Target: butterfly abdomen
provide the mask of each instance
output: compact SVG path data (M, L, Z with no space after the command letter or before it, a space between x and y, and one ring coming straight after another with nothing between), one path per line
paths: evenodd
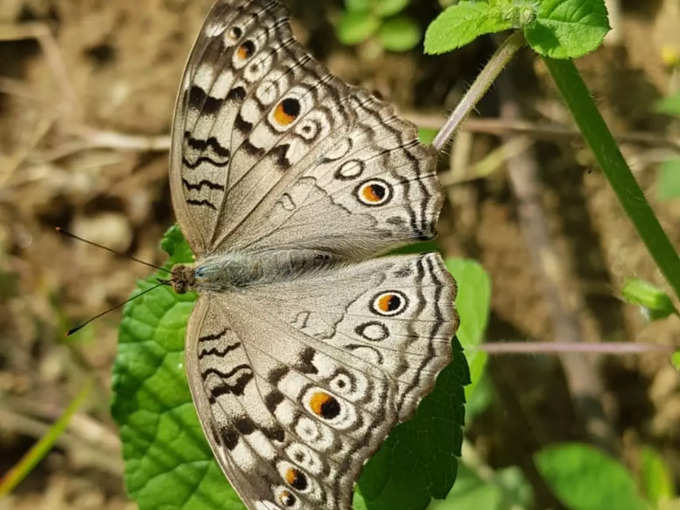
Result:
M199 262L194 266L174 266L173 271L173 285L178 292L189 290L204 291L226 291L258 285L289 280L330 268L338 263L337 259L329 253L310 249L293 249L289 250L263 251L253 253L243 252L232 252L208 258Z

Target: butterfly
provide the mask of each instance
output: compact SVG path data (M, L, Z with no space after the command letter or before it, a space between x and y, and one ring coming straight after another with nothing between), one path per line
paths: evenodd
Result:
M206 438L228 480L250 510L297 509L350 509L354 482L365 463L396 424L409 418L451 358L451 338L459 323L452 303L457 289L439 254L375 257L407 243L433 238L442 200L436 173L436 150L418 143L416 128L396 115L393 108L364 90L344 83L308 54L292 35L285 8L275 0L218 0L210 11L190 56L181 83L173 123L170 162L171 197L177 220L196 257L195 264L173 266L171 282L176 292L198 291L199 296L186 330L185 364L192 396Z

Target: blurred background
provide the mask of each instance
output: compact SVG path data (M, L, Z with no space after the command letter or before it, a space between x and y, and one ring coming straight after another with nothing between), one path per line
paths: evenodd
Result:
M211 0L2 0L0 7L0 475L7 472L54 423L90 377L95 387L51 452L9 496L0 501L0 509L135 509L125 496L119 438L109 413L110 371L115 354L119 311L102 318L68 340L64 334L70 327L126 299L148 268L56 234L58 225L98 243L154 263L164 262L158 240L174 221L167 180L168 135L176 91L185 60ZM439 246L446 255L474 259L482 265L493 283L486 341L652 342L669 345L680 342L677 316L654 321L620 296L625 281L634 276L668 289L579 136L542 63L526 50L512 63L440 160L447 200L440 222ZM544 446L568 440L597 445L616 457L639 480L651 451L671 495L680 476L680 379L664 353L621 356L495 356L490 359L468 409L465 461L472 472L489 480L512 468L515 482L499 481L503 489L533 493L532 499L517 495L516 508L562 508L535 468L532 455ZM613 30L600 50L577 63L663 226L677 247L680 242L680 121L659 111L658 102L680 89L680 6L676 0L612 0L609 5ZM356 2L289 0L298 39L342 78L377 92L429 134L443 122L500 41L486 36L453 53L437 57L422 56L421 34L447 2L413 0L385 18L366 20L350 11Z

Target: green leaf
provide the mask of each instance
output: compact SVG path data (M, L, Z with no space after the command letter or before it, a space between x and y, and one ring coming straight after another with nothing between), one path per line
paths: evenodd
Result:
M243 510L244 506L226 481L205 440L192 403L184 372L183 351L185 329L195 298L194 294L177 295L167 287L159 288L127 304L119 331L119 346L114 368L112 413L120 428L125 464L125 481L128 492L137 502L140 510L162 509L167 510ZM469 383L469 372L459 344L454 340L454 360L438 377L434 391L424 398L412 419L395 427L381 449L368 463L359 481L364 498L357 496L358 507L373 510L398 508L406 510L424 508L431 496L444 497L453 483L457 470L456 455L460 455L464 417L464 384ZM178 228L172 227L161 244L170 256L166 269L179 262L191 262L193 257ZM160 272L139 283L137 293L154 285L157 277L168 277ZM413 476L415 466L419 475Z
M369 11L376 16L383 18L394 15L402 11L409 4L409 0L345 0L345 6L348 11L363 12L365 13Z
M388 17L396 14L400 12L406 8L409 4L409 0L377 0L374 13L382 17Z
M177 225L173 225L165 234L161 242L161 246L162 250L169 254L170 258L167 264L170 268L173 264L182 263L190 263L194 261L194 256L180 229Z
M112 413L120 428L125 464L125 481L128 494L137 501L140 510L151 510L160 508L190 510L221 508L229 510L241 510L245 508L226 481L205 439L196 415L184 374L183 351L185 327L195 299L195 294L176 295L168 286L159 288L129 303L125 308L119 332L118 351L113 371L113 392ZM193 261L193 256L178 227L172 227L162 241L162 246L170 256L166 269L177 263ZM159 272L138 283L138 291L147 289L154 285L158 277L167 277L167 273Z
M450 490L456 477L462 441L462 426L464 422L464 397L463 386L469 383L469 371L459 343L454 337L453 344L453 362L439 374L434 391L423 399L412 419L395 427L381 448L366 465L359 481L360 490L369 510L419 510L425 507L432 497L442 499Z
M680 159L673 159L664 162L661 166L657 184L657 195L660 200L667 200L680 197Z
M677 351L673 353L671 357L671 361L676 370L680 371L680 351Z
M680 117L680 91L674 95L662 99L655 105L655 109L657 112L673 116Z
M479 36L488 33L492 33L511 28L512 24L510 20L504 18L501 9L484 2L462 1L456 5L449 7L438 16L428 27L425 38L425 53L430 54L441 54L460 47L470 42Z
M530 46L541 55L557 59L575 58L595 50L601 43L610 28L604 0L543 0L540 5L536 20L524 28L524 34Z
M357 11L349 11L343 14L336 28L336 32L339 39L343 44L350 45L360 44L376 33L380 26L381 22L380 18L369 12Z
M353 510L368 510L368 508L364 499L362 495L361 494L360 489L359 491L357 487L357 490L355 490L353 501Z
M409 244L391 251L388 255L399 255L414 254L432 252L437 252L441 250L435 240L431 240L429 241L422 241Z
M618 461L596 449L587 445L575 443L567 443L545 449L536 454L534 459L539 471L560 501L571 510L599 510L607 508L619 510L648 510L648 506L640 497L631 475Z
M419 24L414 20L407 16L400 16L384 21L378 32L378 37L382 45L386 50L398 52L403 51L407 51L413 48L420 42L421 36L421 30Z
M365 12L370 10L373 6L375 0L345 0L345 5L347 10L350 11Z
M631 278L626 281L622 290L623 298L629 303L642 306L649 311L650 320L655 320L664 318L674 313L678 313L673 304L669 296L661 290L649 282L636 278Z
M470 368L472 384L466 388L466 394L470 395L474 390L482 375L487 361L487 354L476 348L483 342L490 309L491 282L487 273L476 261L452 258L448 258L445 262L448 269L458 284L458 294L456 300L456 304L461 320L457 335L465 351Z
M428 145L432 143L438 133L438 129L424 128L419 128L418 131L419 140L424 144Z
M657 507L662 501L669 500L675 497L675 489L672 474L669 468L659 453L651 447L644 447L641 451L641 465L640 476L642 489L647 498Z
M428 506L428 510L495 510L500 508L503 502L503 496L501 488L492 483L482 480L469 469L462 464L455 485L444 501L434 501Z
M511 466L493 474L490 478L483 480L469 468L463 464L461 468L455 485L444 501L432 502L427 510L499 510L531 508L533 497L532 489L519 468Z

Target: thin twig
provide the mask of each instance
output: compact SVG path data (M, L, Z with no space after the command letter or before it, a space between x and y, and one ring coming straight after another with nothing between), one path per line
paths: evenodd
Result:
M525 42L521 31L515 31L502 43L468 90L435 138L432 145L435 149L440 150L485 94L489 88L517 51L524 46Z
M558 125L550 123L533 122L517 119L489 118L469 118L459 127L459 131L465 131L496 135L517 134L526 134L536 139L547 140L576 139L582 141L582 134L577 128ZM680 138L668 138L667 133L628 132L614 135L618 142L655 147L665 147L680 151ZM446 121L443 115L410 111L403 113L405 117L419 126L424 128L437 129Z
M82 126L77 128L71 128L69 132L78 137L69 143L61 145L53 150L38 155L33 159L43 163L59 160L87 150L109 150L125 152L167 152L170 147L170 135L152 136L136 135L96 129Z
M519 341L515 342L494 342L480 345L478 349L492 355L505 354L550 354L573 353L618 355L648 353L665 353L670 354L680 349L680 347L660 344L628 342L606 342L602 343L588 342L528 342Z
M133 152L167 152L170 146L170 135L151 136L130 134L80 126L70 129L66 126L66 130L77 137L69 143L61 145L50 151L40 153L31 158L36 162L52 162L88 150L107 150ZM534 123L529 121L494 118L469 118L459 128L460 132L480 133L498 135L513 134L524 134L534 139L553 140L575 140L582 139L580 132L573 128L551 124ZM632 132L616 135L617 140L621 142L654 147L665 147L672 150L672 154L664 153L663 161L680 151L680 140L668 138L661 134ZM422 127L439 127L445 122L445 117L438 115L429 115L410 111L405 117ZM480 177L472 171L473 178ZM457 178L451 177L452 181L459 182Z
M526 150L534 144L534 140L526 136L516 136L503 143L497 148L488 153L483 159L473 165L469 166L467 172L453 172L442 174L439 179L442 187L447 188L468 181L487 177L504 165L507 160L520 154ZM456 139L456 141L461 138L460 134Z

